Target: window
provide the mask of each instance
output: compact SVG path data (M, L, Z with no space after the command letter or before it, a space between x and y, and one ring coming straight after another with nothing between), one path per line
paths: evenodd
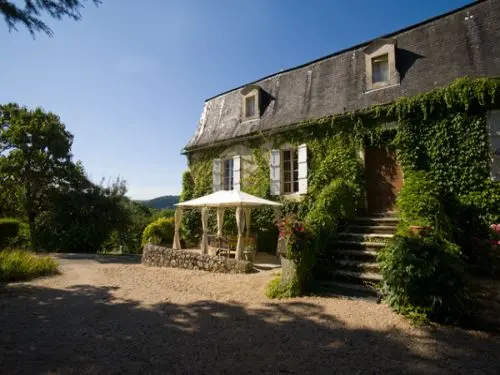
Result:
M298 153L297 149L282 150L282 154L283 182L283 193L286 194L291 193L295 193L299 191L299 180L298 157Z
M297 146L284 144L282 149L271 149L269 162L270 182L270 194L276 196L283 195L292 195L293 199L303 194L307 194L308 186L307 180L308 176L308 155L306 143Z
M232 158L230 159L225 159L223 162L223 189L226 190L233 190L234 185L233 164L233 160Z
M260 117L260 107L259 109L260 101L260 96L261 88L257 86L253 85L248 85L241 90L242 99L241 120L245 121L257 119Z
M254 117L256 113L256 96L254 95L250 96L245 98L245 118Z
M375 84L380 83L384 83L389 81L389 71L388 54L372 58L372 83Z
M400 76L396 64L396 45L397 43L395 39L380 39L373 42L364 49L365 64L366 72L366 94L373 90L391 87L400 84Z

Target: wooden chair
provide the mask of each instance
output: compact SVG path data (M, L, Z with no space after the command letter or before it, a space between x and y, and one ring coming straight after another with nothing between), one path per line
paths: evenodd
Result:
M230 253L234 248L231 242L227 237L221 236L217 236L216 241L217 239L218 247L216 253L216 255L230 257Z

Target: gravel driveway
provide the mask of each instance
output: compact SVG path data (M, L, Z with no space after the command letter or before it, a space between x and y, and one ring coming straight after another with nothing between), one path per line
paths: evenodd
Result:
M67 256L60 259L62 275L31 282L0 287L0 374L115 374L130 373L153 374L382 374L390 373L431 374L500 374L500 338L494 335L451 328L416 329L383 305L357 300L311 297L272 302L264 298L264 287L277 271L268 271L247 275L227 275L177 269L147 268L137 263L138 259L121 257Z

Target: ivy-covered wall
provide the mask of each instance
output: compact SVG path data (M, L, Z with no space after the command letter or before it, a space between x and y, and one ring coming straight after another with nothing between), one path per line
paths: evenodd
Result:
M326 239L336 231L340 222L353 216L364 206L365 189L363 177L364 165L359 153L368 145L394 148L405 173L414 170L428 171L437 188L452 222L449 235L458 241L485 230L487 224L500 221L500 185L490 179L491 157L489 147L486 115L488 110L500 107L500 82L494 79L474 79L463 78L455 81L450 86L410 98L401 98L393 103L371 107L366 110L294 124L281 133L265 134L237 143L251 150L253 162L251 172L246 174L242 181L242 190L262 197L282 200L285 212L292 211L313 227L318 236ZM269 148L278 148L283 143L296 144L306 143L308 150L308 194L299 201L290 201L285 198L274 198L269 195ZM212 160L222 154L226 148L214 147L203 151L189 154L189 170L186 175L182 199L193 198L212 192ZM272 214L264 210L254 213L254 230L273 227ZM186 231L187 235L194 235L200 225L188 215L184 224L192 229ZM396 129L385 125L393 122L397 123Z

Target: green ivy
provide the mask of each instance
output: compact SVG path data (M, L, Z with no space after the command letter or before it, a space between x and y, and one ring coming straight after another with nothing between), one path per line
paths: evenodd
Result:
M435 237L422 238L403 236L395 236L386 248L380 252L378 257L383 277L382 291L388 304L397 311L417 321L428 320L433 320L450 323L461 322L467 315L467 304L468 300L465 288L465 266L458 246L448 241Z
M467 237L483 233L489 224L500 219L500 184L492 182L489 177L490 161L486 116L488 110L500 107L500 82L496 79L477 79L461 78L446 87L412 97L399 99L389 104L373 106L363 110L304 121L285 127L253 135L251 139L239 141L252 150L255 169L243 182L243 190L265 198L280 200L284 204L284 212L293 212L320 234L322 244L314 247L327 249L327 238L337 230L339 222L350 218L363 208L364 187L363 168L359 153L367 145L396 149L405 177L413 171L425 171L449 220L446 236L464 247ZM261 148L263 144L271 144L277 148L285 142L297 145L305 142L308 147L309 187L307 196L299 202L269 196L269 154ZM192 152L189 156L190 168L194 187L193 198L211 192L212 180L212 159L225 148L218 146L202 151ZM260 210L253 215L254 230L274 228L272 210ZM400 207L401 215L409 215L413 209L410 201L406 208ZM405 180L406 188L412 190L411 183ZM416 205L422 205L419 200L415 200ZM420 207L424 212L427 207Z

